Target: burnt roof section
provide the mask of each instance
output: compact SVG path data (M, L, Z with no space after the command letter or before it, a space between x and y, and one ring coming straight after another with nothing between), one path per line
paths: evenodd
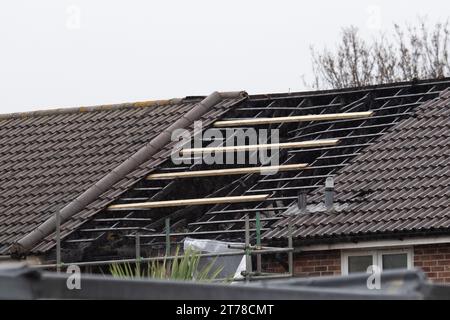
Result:
M433 232L449 233L450 223L450 89L441 93L440 97L424 104L416 109L415 115L399 123L362 154L353 159L335 178L335 211L325 212L321 203L324 190L320 189L312 195L309 206L310 212L290 216L276 223L273 228L264 235L266 239L280 239L288 236L288 225L292 226L294 238L306 240L342 238L383 235L429 234ZM296 209L290 213L299 213Z
M0 254L7 253L11 245L32 231L51 216L56 210L62 208L128 158L163 130L180 118L202 100L197 98L176 99L103 106L52 110L4 115L0 117ZM89 218L118 197L143 176L165 161L169 155L172 144L170 144L151 159L117 183L107 192L62 225L61 234L63 239ZM210 123L242 98L225 98L202 117L203 123ZM46 238L34 248L33 253L46 251L53 246L53 234Z

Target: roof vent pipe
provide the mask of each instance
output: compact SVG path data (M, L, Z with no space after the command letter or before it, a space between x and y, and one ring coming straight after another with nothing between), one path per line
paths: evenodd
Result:
M328 177L325 182L325 186L324 201L325 207L327 211L331 211L333 209L334 205L334 178L332 177Z
M245 92L222 93L214 92L201 101L193 108L174 123L159 134L129 158L122 163L76 198L60 210L60 214L61 224L82 210L110 188L143 163L147 161L169 143L171 142L171 135L174 130L185 128L198 120L215 105L227 98L245 98ZM10 250L11 254L20 255L26 253L34 247L43 239L55 231L55 216L52 216L43 223L12 246Z
M298 201L297 206L298 204L298 208L300 211L300 213L305 213L307 210L307 193L305 192L300 192L298 196Z

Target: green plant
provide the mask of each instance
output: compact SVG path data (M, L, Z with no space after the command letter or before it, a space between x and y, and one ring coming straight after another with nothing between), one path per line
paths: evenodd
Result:
M164 258L162 261L158 261L154 260L150 262L146 263L146 268L144 263L135 263L133 267L130 263L118 264L118 263L110 265L109 270L112 276L118 278L126 278L130 279L139 278L153 278L160 279L183 280L208 281L215 280L224 267L213 268L217 259L215 259L200 269L199 267L200 257L199 253L189 248L180 257L179 252L179 248L177 248L174 260L169 260Z

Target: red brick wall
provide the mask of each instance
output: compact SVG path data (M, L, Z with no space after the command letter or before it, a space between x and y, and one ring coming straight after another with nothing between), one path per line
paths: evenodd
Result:
M341 274L341 250L331 250L329 251L315 251L298 253L294 254L294 276L299 277L309 277L332 276L336 276ZM413 261L414 267L422 269L431 281L442 283L450 283L450 243L448 244L414 246L414 254ZM280 264L272 259L267 259L263 265L264 272L274 272L279 273L288 271ZM287 256L283 259L287 264Z
M302 252L294 254L294 276L299 277L309 277L326 276L341 275L341 259L339 250L334 250L332 251ZM264 259L263 270L266 272L282 273L288 271L278 262L270 258L268 259ZM287 256L284 261L287 263Z
M340 250L331 250L327 251L304 252L294 254L294 276L301 277L326 276L341 275L341 254ZM440 244L436 245L432 245L414 246L414 267L421 268L427 275L430 280L441 283L450 283L450 244ZM267 259L263 265L263 271L279 273L288 271L280 264L273 259ZM283 259L287 264L287 256Z
M337 275L341 275L341 258L339 250L334 250L332 251L306 252L298 254L294 256L294 275L300 277L330 276Z
M428 278L435 282L446 283L450 283L450 244L440 244L436 245L432 245L414 246L414 266L420 268L427 274Z

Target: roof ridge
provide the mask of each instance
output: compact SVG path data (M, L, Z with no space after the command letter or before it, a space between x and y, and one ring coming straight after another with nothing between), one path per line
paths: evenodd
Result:
M183 98L176 98L164 100L152 100L144 101L130 102L115 104L109 104L89 106L71 107L63 108L65 107L43 110L29 111L21 112L0 114L0 120L22 118L34 117L52 115L79 113L110 110L117 109L115 110L134 108L141 108L157 106L164 106L173 104L177 104L181 103L186 100L201 100L202 97L187 97Z
M52 115L79 113L98 111L104 111L116 109L117 110L123 109L151 107L156 106L164 106L178 104L189 101L190 102L196 101L199 102L207 96L187 96L183 98L175 98L163 100L153 100L130 102L115 104L110 104L89 106L58 108L43 110L29 111L13 113L0 114L0 120L22 118L34 117ZM224 91L218 93L225 99L232 99L247 96L246 91Z
M450 83L450 77L444 77L442 78L417 79L395 82L390 83L376 84L364 86L351 86L343 88L317 89L308 89L300 91L290 92L279 92L266 94L262 93L251 94L250 96L255 99L262 98L275 98L279 96L287 95L291 97L301 97L325 95L330 95L342 93L350 93L366 91L372 91L381 89L385 89L398 88L406 86L413 86L411 87L434 84Z

